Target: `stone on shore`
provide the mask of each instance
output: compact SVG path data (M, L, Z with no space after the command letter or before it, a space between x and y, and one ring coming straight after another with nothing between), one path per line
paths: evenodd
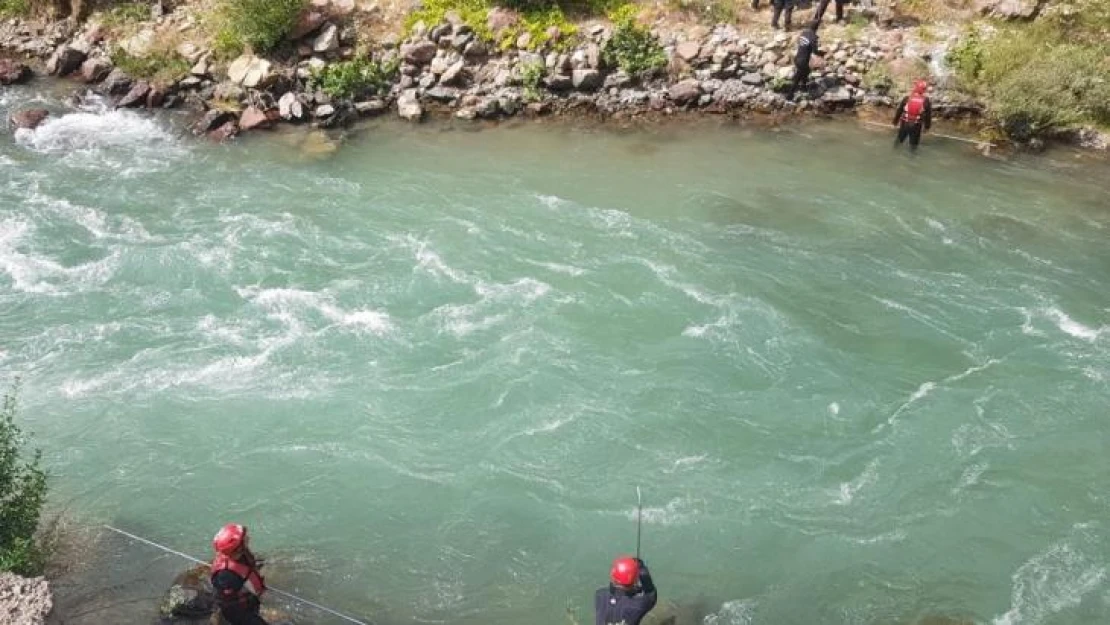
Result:
M80 68L81 78L85 83L99 83L108 77L112 71L113 67L110 61L102 57L94 57L86 60Z
M699 43L695 41L684 41L676 47L676 54L685 61L688 62L692 61L696 59L701 49L701 47Z
M595 69L576 69L572 71L572 83L574 88L580 91L589 92L595 91L601 87L603 80L600 72Z
M237 116L235 112L213 109L208 111L198 120L194 126L194 132L197 134L203 134L211 132L230 122L236 122Z
M128 92L117 103L117 107L124 108L131 108L145 106L147 102L147 96L151 93L151 88L150 84L144 81L139 81L134 83Z
M1046 0L976 0L974 9L981 14L1006 19L1033 19L1046 3Z
M464 63L462 60L458 60L444 71L439 81L439 85L450 86L456 86L461 83L464 75Z
M239 120L239 126L242 131L270 128L273 124L273 120L271 115L255 106L248 106L242 113Z
M295 41L303 38L317 31L323 25L327 19L325 14L319 11L306 11L301 14L290 35L290 39Z
M305 118L305 104L297 94L293 92L288 92L279 99L278 103L279 113L281 118L288 121L299 121Z
M422 66L428 64L436 55L438 48L435 43L427 40L422 40L414 43L402 45L401 50L401 55L406 63L418 66Z
M399 116L408 121L419 121L423 115L423 109L420 103L415 89L407 89L401 93L397 100L397 108Z
M49 585L44 578L25 578L9 573L0 573L0 612L6 625L43 625L53 606L53 602Z
M313 50L317 53L328 53L333 52L339 48L339 28L333 23L328 22L323 28L314 41L313 46Z
M108 76L101 82L98 89L102 94L110 96L121 96L127 94L131 87L133 80L121 70L117 68L110 72Z
M229 79L233 82L247 88L256 88L271 80L271 64L268 60L249 54L244 54L233 61L228 68Z
M31 108L16 111L11 114L9 118L9 125L14 129L35 129L50 115L47 110L39 108ZM1 609L0 613L3 613Z
M695 79L687 79L673 85L668 90L668 95L673 102L680 105L685 105L696 101L700 96L702 91L699 82Z
M80 69L87 56L86 52L68 45L61 45L47 61L46 68L49 74L61 77L67 76Z
M32 70L25 64L8 59L0 59L0 85L8 85L25 83L31 79L33 75Z

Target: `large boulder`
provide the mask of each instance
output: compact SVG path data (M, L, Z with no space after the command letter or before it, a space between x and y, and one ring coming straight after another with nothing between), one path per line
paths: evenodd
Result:
M671 86L668 90L668 95L671 100L677 104L684 105L697 101L701 94L701 87L699 82L695 79L688 79L679 82Z
M1004 19L1022 19L1027 20L1036 17L1045 4L1047 0L976 0L975 9L982 14Z
M235 112L215 109L206 112L202 117L194 126L194 132L197 134L205 134L214 131L230 122L236 122L237 116Z
M597 69L576 69L572 71L572 83L574 88L580 91L590 92L595 91L602 85L603 81L601 74Z
M188 619L206 619L214 613L216 606L215 592L210 582L209 575L209 568L204 565L200 565L177 576L164 597L159 607L159 612L163 619L183 618Z
M94 57L86 60L82 65L80 70L81 74L81 79L86 83L99 83L109 76L113 69L111 62L102 57Z
M271 78L271 64L268 60L249 54L244 54L233 61L228 68L228 77L233 82L247 88L256 88L267 83Z
M117 107L124 108L134 108L146 106L148 96L151 92L151 88L150 84L144 81L139 81L134 83L128 92L116 103Z
M0 59L0 85L22 84L30 80L33 75L32 70L25 64L8 59Z
M423 110L421 106L415 89L407 89L401 93L397 100L398 115L404 119L410 121L419 121L423 115Z
M50 114L47 110L39 108L32 108L15 111L9 116L9 125L14 129L33 129L39 126Z
M278 100L278 109L281 118L290 121L299 121L305 118L305 104L301 98L294 92L287 92Z
M402 45L400 52L405 62L413 65L420 66L428 64L436 55L438 48L432 41L422 40L411 44Z
M53 607L52 596L48 584L44 578L25 578L9 573L0 573L0 615L4 616L4 623L10 625L42 625Z
M87 57L86 52L71 46L63 45L58 47L53 55L47 61L46 68L49 74L59 76L66 76L78 70Z

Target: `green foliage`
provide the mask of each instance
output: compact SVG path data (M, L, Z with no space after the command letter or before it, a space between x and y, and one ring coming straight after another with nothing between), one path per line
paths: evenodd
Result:
M0 17L10 18L13 17L25 17L31 13L31 7L30 0L0 0Z
M0 405L0 493L4 493L0 500L0 570L7 570L23 575L40 575L45 565L45 552L35 540L43 505L48 491L46 474L40 467L41 452L24 453L25 440L15 420L17 410L16 389L3 396L3 401Z
M321 90L332 98L345 100L380 94L388 90L391 81L397 73L398 62L383 63L360 55L354 59L328 65L313 74L311 81L312 88Z
M189 73L190 67L189 62L175 51L169 50L152 50L140 57L131 54L122 48L116 46L110 53L110 58L113 64L131 77L145 80L162 85L169 85Z
M863 77L863 85L867 90L888 95L895 87L895 83L888 66L882 62L876 62Z
M700 21L709 24L727 24L737 22L738 14L736 0L669 0L668 5L673 9L695 17Z
M433 27L446 21L447 13L454 13L465 23L473 29L476 37L487 42L492 42L492 34L487 25L487 14L492 6L488 0L422 0L421 8L409 14L406 18L405 25L407 30L411 31L416 24L422 22L429 28Z
M524 95L527 100L532 101L537 101L540 97L540 86L546 72L545 66L541 63L532 63L521 66L521 78L524 89Z
M521 34L528 33L530 42L528 48L532 50L542 49L552 43L551 33L557 31L555 48L564 49L571 44L578 31L576 26L568 20L562 9L557 5L552 5L545 8L530 10L521 14L521 20L517 27L508 29L502 35L498 44L503 49L513 46Z
M215 50L225 57L235 56L248 48L257 53L265 53L273 50L286 38L295 26L300 15L307 7L307 0L220 0L215 14L218 30L215 40Z
M949 51L946 58L947 64L954 70L962 85L971 87L975 85L983 68L983 41L978 29L970 26L961 37L956 46Z
M603 53L606 62L611 66L616 66L631 76L648 76L666 66L667 58L658 40L651 32L636 21L633 7L629 6L615 12L611 17L615 24L613 35L604 48Z
M100 16L100 22L105 26L112 28L132 23L144 21L151 18L151 10L150 6L141 2L126 2L114 6L107 10L102 12Z

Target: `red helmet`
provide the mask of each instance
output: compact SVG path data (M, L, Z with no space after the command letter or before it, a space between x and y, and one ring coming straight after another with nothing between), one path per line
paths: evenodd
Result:
M610 575L612 583L622 586L633 586L638 579L640 571L640 566L635 558L627 557L619 557L614 560L611 569Z
M244 525L229 523L222 528L213 538L213 546L218 553L229 555L233 553L241 547L246 537L247 529Z
M926 81L922 79L919 79L914 82L913 87L913 93L919 95L925 93L928 87L928 85Z

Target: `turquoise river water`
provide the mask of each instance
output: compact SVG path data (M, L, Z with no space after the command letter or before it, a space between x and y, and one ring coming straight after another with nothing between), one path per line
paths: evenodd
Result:
M182 138L172 119L93 108L57 115L36 131L0 138L0 383L21 377L22 414L53 475L54 501L90 523L109 523L202 558L221 523L241 520L270 559L271 582L375 623L590 623L592 591L605 582L610 558L635 549L636 485L644 489L643 548L665 599L703 611L705 625L903 624L937 614L997 625L1110 623L1110 244L1109 167L1060 152L1039 158L987 159L961 145L931 139L916 158L890 149L889 135L845 124L809 124L775 132L716 122L621 132L540 123L472 131L445 125L364 127L335 151L303 132L257 135L224 147ZM142 578L153 597L185 563L145 547L104 539L100 557ZM2 112L49 95L12 90L2 93ZM303 623L341 622L302 606Z

